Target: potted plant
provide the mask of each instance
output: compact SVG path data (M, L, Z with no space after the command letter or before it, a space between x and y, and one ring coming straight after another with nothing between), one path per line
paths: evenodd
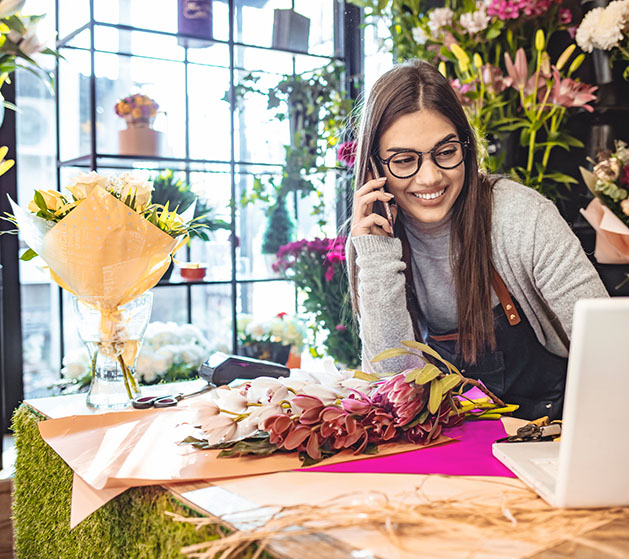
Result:
M119 131L119 152L123 155L152 156L160 156L164 154L165 147L163 134L153 129L153 123L159 108L158 103L146 95L140 94L133 94L123 98L114 106L114 110L117 115L125 120L126 128Z
M186 212L192 204L196 202L193 217L199 226L190 232L190 239L196 238L205 241L209 241L211 232L219 230L230 230L230 224L216 215L216 210L208 205L207 201L199 197L193 192L190 184L186 182L180 177L175 177L173 170L166 169L153 179L152 203L164 205L168 203L169 208L176 209L180 213ZM172 272L173 266L171 261L171 265L162 278L162 280L168 280Z
M267 267L269 272L273 272L272 265L275 260L275 256L281 246L285 245L291 242L293 238L294 227L294 223L287 209L285 196L279 196L275 202L267 211L267 226L264 232L262 247L262 252L267 262Z

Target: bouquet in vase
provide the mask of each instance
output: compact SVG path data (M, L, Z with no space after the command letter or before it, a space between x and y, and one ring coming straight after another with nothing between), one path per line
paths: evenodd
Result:
M75 296L75 307L79 314L79 330L90 351L92 379L91 393L99 370L114 384L114 378L120 372L126 394L117 405L123 405L140 391L132 371L150 314L151 298L146 292L157 284L170 262L171 256L188 238L189 232L199 226L195 220L190 220L165 206L151 203L151 183L126 174L114 178L91 172L77 176L67 188L67 194L51 190L36 190L33 199L25 209L10 201L14 213L5 217L18 227L23 239L30 248L21 258L26 261L39 255L46 264L52 280ZM88 404L99 406L88 397Z
M595 258L599 263L610 264L629 264L629 151L626 143L616 140L614 152L604 152L597 155L598 161L591 172L584 168L580 167L583 178L587 186L595 197L585 210L580 211L597 232Z

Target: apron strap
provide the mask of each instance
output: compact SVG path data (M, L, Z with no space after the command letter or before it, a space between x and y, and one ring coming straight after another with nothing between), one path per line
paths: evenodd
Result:
M521 319L509 292L504 282L494 267L492 265L492 285L497 295L506 317L510 326L514 326L520 323Z

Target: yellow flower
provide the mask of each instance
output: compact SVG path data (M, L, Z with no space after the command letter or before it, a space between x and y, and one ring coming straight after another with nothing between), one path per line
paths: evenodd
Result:
M132 117L140 119L142 115L141 109L137 108L134 108L131 113Z
M0 175L2 175L8 171L15 163L15 161L11 159L5 160L5 158L8 152L8 147L3 145L0 149Z
M124 102L120 102L119 105L119 110L122 114L126 114L130 113L131 109L130 105L129 104Z
M56 211L60 207L64 205L61 193L55 190L37 190L42 196L45 202L47 209L51 211ZM34 200L31 200L28 205L28 209L33 213L37 213L40 209L37 205Z
M536 50L540 51L540 52L544 50L545 44L545 36L543 30L539 29L538 29L535 36L535 42Z

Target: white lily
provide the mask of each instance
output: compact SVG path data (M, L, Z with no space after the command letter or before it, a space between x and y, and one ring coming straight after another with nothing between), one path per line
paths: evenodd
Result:
M20 11L21 11L26 1L27 0L0 0L0 19L3 19L15 14Z

